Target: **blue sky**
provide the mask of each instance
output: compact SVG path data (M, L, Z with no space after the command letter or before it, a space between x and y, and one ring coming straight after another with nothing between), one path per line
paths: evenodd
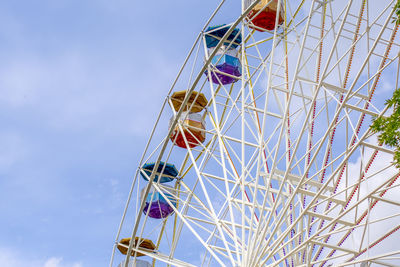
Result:
M194 40L216 5L217 1L164 1L48 0L30 1L0 1L0 260L0 266L39 266L52 267L107 266L113 242L134 172L157 113L172 81Z
M112 246L135 171L157 114L174 78L196 37L219 2L208 0L197 1L179 0L168 1L104 0L59 0L15 1L0 1L0 235L0 267L75 267L108 266ZM232 12L221 12L214 22L231 23L238 14L232 8Z

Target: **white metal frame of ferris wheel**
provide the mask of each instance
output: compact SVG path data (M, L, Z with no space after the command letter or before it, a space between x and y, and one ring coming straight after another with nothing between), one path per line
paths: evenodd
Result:
M381 12L371 22L368 14L372 0L349 1L337 11L335 1L311 1L309 14L297 20L286 19L283 26L261 37L250 30L244 37L244 45L240 46L242 70L239 93L232 95L232 89L208 83L203 74L207 69L210 81L210 62L234 28L240 26L243 34L248 29L243 20L258 0L246 8L242 0L242 13L202 65L196 70L201 46L205 47L202 32L198 37L168 94L177 89L177 84L191 62L188 92L210 90L211 98L205 114L211 123L206 132L210 139L198 148L188 149L182 164L181 175L175 186L180 202L170 220L174 220L173 238L169 242L169 253L146 251L130 244L127 255L132 251L140 252L156 260L175 266L194 266L175 257L181 243L183 228L188 229L205 253L201 265L261 266L266 265L299 266L324 265L329 262L341 267L364 262L391 266L390 261L399 261L400 251L390 247L383 253L370 255L370 251L400 228L400 202L385 195L399 189L397 172L366 191L364 187L375 182L374 178L393 169L389 161L372 173L369 169L377 165L376 155L392 155L394 151L371 142L372 133L363 125L365 117L384 116L388 110L375 107L371 99L383 71L396 69L396 88L398 87L399 57L390 50L400 47L395 41L397 28L390 22L394 0L379 8ZM164 102L139 165L155 157L156 169L160 161L167 161L175 156L169 137L176 125L183 130L177 119L173 121L165 138L152 147L153 137L161 120L163 112L171 104L168 96ZM131 237L146 236L145 229L149 219L147 215L143 216L144 200L138 206ZM110 267L113 263L115 248L120 236L132 196L139 187L138 168L117 235ZM335 154L334 138L336 129L345 123L346 148ZM350 159L357 153L362 154L357 179L349 179ZM285 18L297 17L305 1L300 1L296 9L292 9L289 0L278 0L285 5ZM394 210L390 216L373 218L373 208L381 203ZM314 124L326 112L326 124L323 135L314 139ZM371 227L383 225L389 221L391 228L382 232L378 238L369 241ZM156 173L152 173L146 186L145 197L153 187L165 197L162 185L152 182ZM167 233L167 217L160 224L157 247ZM218 162L223 174L210 173L206 168L210 162ZM362 238L355 248L348 248L348 238L358 233ZM266 90L256 97L254 90L265 76L267 81ZM216 192L225 199L219 211L210 192ZM181 178L189 172L197 178L192 185ZM203 32L226 2L222 1L204 27ZM298 51L296 64L289 66L289 55ZM334 84L327 78L338 71L339 84ZM352 69L352 64L359 56L363 60L358 69ZM280 121L271 129L267 128L267 123L274 118ZM368 51L363 55L359 50L366 38ZM371 74L372 59L381 61ZM240 132L239 138L230 134L236 126ZM274 99L277 111L271 111L270 106ZM271 50L265 54L265 45L269 41ZM311 18L319 16L321 20L318 25ZM340 47L345 39L352 44ZM256 107L258 102L265 103L263 108ZM354 13L353 6L358 4L358 13ZM301 141L307 136L306 149ZM329 111L331 104L335 106L334 112ZM253 153L246 152L249 148L256 149ZM260 63L253 67L249 61ZM173 115L179 117L181 109ZM366 72L367 79L360 79ZM182 106L189 100L185 97ZM267 131L272 136L265 138ZM284 153L279 149L284 144ZM125 267L130 257L126 256ZM307 93L307 86L313 90ZM283 164L285 170L278 169ZM339 184L342 177L345 183ZM217 102L223 98L225 103ZM301 104L293 105L295 100ZM317 165L323 158L323 164ZM237 143L241 148L234 148ZM339 13L335 18L334 11Z

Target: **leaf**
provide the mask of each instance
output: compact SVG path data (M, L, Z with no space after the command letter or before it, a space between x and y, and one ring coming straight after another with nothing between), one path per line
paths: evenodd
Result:
M400 168L400 88L394 91L392 98L386 100L386 104L389 108L393 108L393 113L388 117L374 117L370 128L374 133L378 133L378 139L379 143L395 148L394 161L394 165L398 168ZM398 7L400 9L400 2L397 3Z

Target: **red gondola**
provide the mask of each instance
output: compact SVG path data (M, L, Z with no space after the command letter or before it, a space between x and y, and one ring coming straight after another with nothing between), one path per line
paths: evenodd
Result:
M278 8L278 0L261 0L250 12L247 17L250 22L249 27L259 31L274 30L276 26L276 19ZM281 4L278 20L279 25L284 22L284 8ZM249 6L252 3L248 3ZM283 3L283 0L280 1Z

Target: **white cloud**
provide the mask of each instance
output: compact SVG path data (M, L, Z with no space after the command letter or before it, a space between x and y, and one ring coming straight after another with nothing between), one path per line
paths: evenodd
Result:
M12 62L0 66L0 104L7 110L22 112L29 111L37 116L34 118L40 118L40 123L58 130L78 131L84 129L100 128L107 133L128 132L137 135L145 135L149 133L155 121L155 116L159 111L177 69L176 62L169 63L170 59L160 54L148 58L141 67L153 71L137 75L141 71L140 67L123 62L113 67L102 66L113 63L106 59L102 63L88 52L83 50L66 49L58 55L48 58L41 58L31 55L26 55L20 58L13 58ZM140 114L154 114L151 118Z
M75 262L71 263L69 262L65 262L62 257L51 257L47 259L38 259L30 258L20 252L11 250L11 249L0 248L0 266L5 267L81 267L83 266L81 262Z
M368 221L373 223L369 224L364 234L364 226L355 229L341 246L350 249L358 249L363 239L361 249L369 247L375 241L383 237L398 224L399 216L389 219L376 222L377 220L385 218L392 215L399 214L400 210L397 206L380 201L373 208L369 210L369 216ZM366 174L364 179L361 183L359 189L359 196L357 191L349 205L348 209L352 208L356 203L357 199L361 199L371 192L380 187L382 183L395 175L399 171L394 166L389 167L393 159L392 155L383 152L379 152ZM367 258L381 255L398 250L398 244L399 232L395 232L391 237L385 238L377 245L358 257L357 260L367 259ZM349 163L348 170L348 176L346 176L348 186L355 184L360 180L360 169L365 170L366 163L371 157L373 150L369 148L365 148L363 154L359 156L355 162ZM368 211L369 202L367 200L362 202L352 211L342 219L351 221L355 217L359 218L361 214ZM382 198L395 201L400 192L400 187L391 188ZM331 236L330 243L336 245L343 236L343 233ZM329 261L332 263L342 263L344 259L348 259L352 257L348 256ZM368 142L377 145L376 137L372 137ZM339 191L346 188L344 180L339 186ZM394 259L391 263L397 266L400 262ZM349 187L348 194L352 191L353 187ZM360 223L362 224L366 223L366 218ZM336 255L340 254L337 251Z
M50 258L45 262L44 267L68 267L66 266L75 267L81 267L82 265L81 263L77 263L67 264L62 263L62 258Z
M49 259L45 262L44 267L80 267L83 265L80 263L65 264L61 261L64 259L60 258L54 258L54 257Z

